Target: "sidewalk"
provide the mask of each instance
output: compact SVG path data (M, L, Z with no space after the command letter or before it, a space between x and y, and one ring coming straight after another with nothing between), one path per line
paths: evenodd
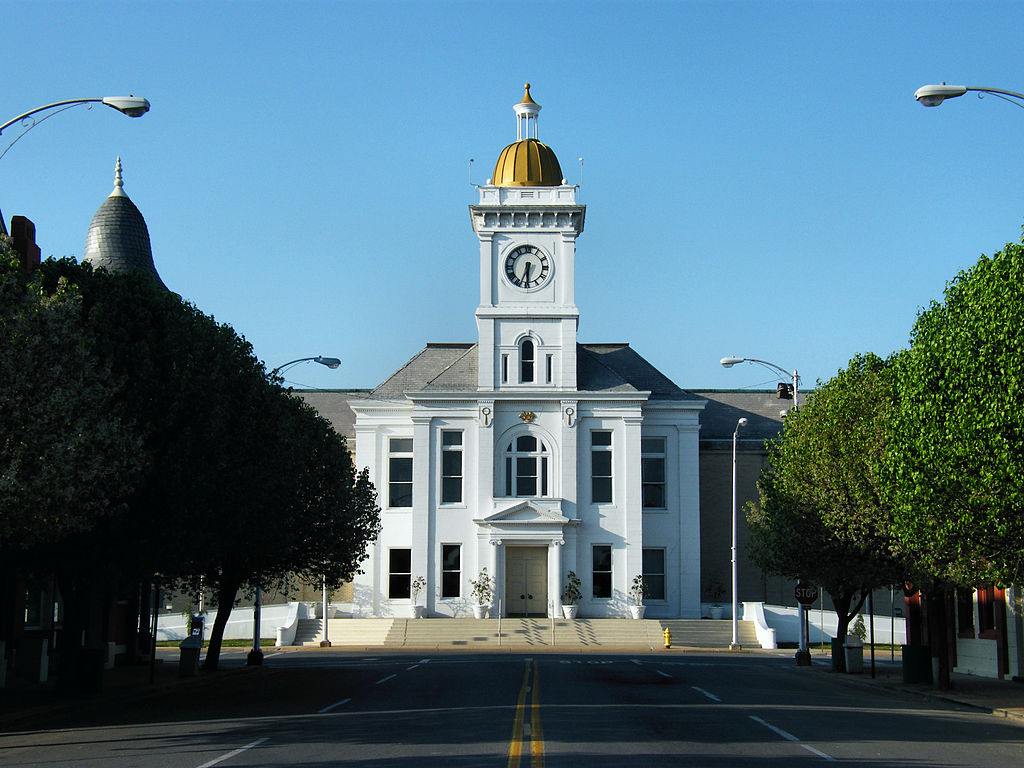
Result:
M845 684L877 687L897 692L917 695L927 699L941 701L975 709L1024 722L1024 683L957 673L951 673L951 689L941 690L932 684L904 683L902 665L898 659L894 664L887 659L876 664L875 677L871 677L870 660L866 658L863 674L843 674L832 672L830 654L813 655L814 664L812 668L830 675L832 679Z

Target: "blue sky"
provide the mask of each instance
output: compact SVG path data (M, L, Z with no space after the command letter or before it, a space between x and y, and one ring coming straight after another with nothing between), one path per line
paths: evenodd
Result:
M800 371L804 387L831 376L857 352L888 353L905 345L915 317L960 270L1020 237L1024 214L1024 112L993 97L968 96L925 110L911 96L920 84L943 82L1024 91L1024 4L1016 2L366 2L59 2L4 2L4 120L43 104L70 98L133 94L150 99L152 112L134 121L102 106L74 108L33 129L0 160L0 211L31 217L44 255L81 257L90 218L112 188L115 157L123 157L125 190L147 218L157 268L167 286L246 336L270 369L294 358L323 354L344 359L337 372L310 364L293 368L288 378L296 387L373 387L430 341L475 341L478 252L467 209L515 130L512 108L527 80L542 107L539 137L556 151L568 181L581 184L588 219L576 253L581 342L627 342L685 389L775 386L759 366L720 367L723 355L762 358ZM17 133L5 130L0 152Z

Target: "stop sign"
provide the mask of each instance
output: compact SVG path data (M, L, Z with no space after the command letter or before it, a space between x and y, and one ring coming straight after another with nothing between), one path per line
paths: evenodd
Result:
M794 595L799 604L806 606L811 605L817 600L819 593L816 585L799 582L794 589Z

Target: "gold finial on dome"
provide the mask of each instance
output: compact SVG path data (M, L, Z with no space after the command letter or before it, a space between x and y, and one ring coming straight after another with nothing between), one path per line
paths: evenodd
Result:
M523 99L521 100L520 104L526 104L535 105L539 107L533 100L531 96L530 91L531 84L527 82L524 86L525 91Z

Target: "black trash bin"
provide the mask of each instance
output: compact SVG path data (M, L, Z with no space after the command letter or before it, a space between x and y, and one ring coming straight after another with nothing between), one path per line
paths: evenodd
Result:
M932 657L929 645L902 645L902 667L904 683L918 683L929 684L933 683L932 668Z
M79 690L84 693L96 693L101 689L103 672L106 661L106 648L98 648L88 647L81 649L76 671L77 685Z
M198 673L199 663L199 659L202 647L202 639L200 634L193 634L183 640L179 645L179 677L196 676Z

